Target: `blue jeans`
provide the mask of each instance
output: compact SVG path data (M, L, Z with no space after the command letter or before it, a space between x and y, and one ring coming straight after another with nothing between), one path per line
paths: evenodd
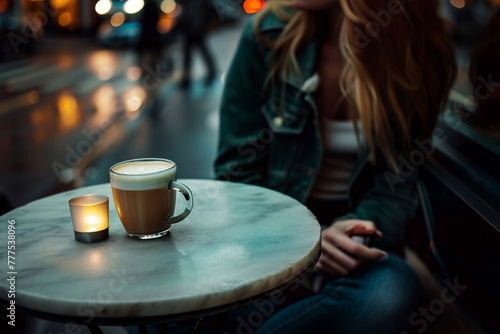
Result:
M315 333L344 334L361 333L365 334L374 333L381 333L385 334L398 333L406 328L409 316L417 309L420 298L420 283L418 277L409 265L397 255L389 254L388 259L381 259L368 262L346 277L332 278L326 283L320 293L316 294L309 293L300 300L296 300L295 292L288 291L279 298L271 298L236 311L230 312L222 333L251 334L283 333L290 334Z

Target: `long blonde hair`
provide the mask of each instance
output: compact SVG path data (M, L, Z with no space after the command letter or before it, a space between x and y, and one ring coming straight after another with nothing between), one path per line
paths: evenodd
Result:
M455 76L456 66L452 48L447 36L445 23L438 13L438 0L339 0L342 13L338 27L340 49L345 60L340 84L342 92L348 102L351 115L355 124L360 120L364 139L370 154L370 160L375 164L379 152L388 164L397 170L397 153L408 152L412 147L411 141L415 139L413 132L416 128L422 137L429 137L434 129L438 114L442 110ZM301 74L295 53L330 24L326 24L325 11L311 12L292 10L290 1L271 1L255 22L255 32L262 43L272 49L270 76L274 83L277 77L286 77L290 72ZM259 26L264 16L271 12L288 23L276 41L269 40L260 33ZM397 3L400 7L394 7L389 3Z

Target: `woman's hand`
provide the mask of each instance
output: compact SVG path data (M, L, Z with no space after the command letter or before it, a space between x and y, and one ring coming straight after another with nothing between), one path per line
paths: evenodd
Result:
M359 233L381 237L381 232L377 230L374 223L368 220L353 220L338 221L328 228L322 231L322 238L321 242L322 254L317 264L317 268L335 276L345 276L357 268L366 261L385 257L387 254L379 250L369 248L351 239L351 235L355 231Z

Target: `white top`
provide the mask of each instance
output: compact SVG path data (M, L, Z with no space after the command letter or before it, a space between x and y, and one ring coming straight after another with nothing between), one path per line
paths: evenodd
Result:
M102 194L112 197L110 183L86 187L48 197L18 208L1 217L4 228L0 229L0 240L8 241L7 220L15 220L15 256L16 288L15 305L50 314L96 318L166 316L207 309L224 305L236 307L238 302L272 290L293 279L317 260L320 249L320 226L310 211L298 201L281 193L257 186L228 182L205 180L181 180L192 190L194 197L194 210L185 220L173 226L167 236L152 240L135 240L127 236L111 199L109 209L109 240L87 244L75 242L68 203L69 198L89 193ZM10 283L3 278L0 282L0 292L6 299ZM0 258L7 260L7 246L0 248ZM183 209L186 202L178 198L177 209Z
M358 155L358 144L353 122L349 120L331 120L324 117L320 123L321 131L323 139L324 151L322 163L317 175L316 180L311 191L310 196L314 198L334 200L348 200L348 192L351 175Z

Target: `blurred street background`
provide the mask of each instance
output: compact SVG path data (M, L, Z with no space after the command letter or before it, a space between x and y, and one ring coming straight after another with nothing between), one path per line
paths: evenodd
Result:
M156 50L141 50L136 47L141 37L141 13L148 3L141 0L115 1L100 0L96 1L59 0L43 1L0 1L1 59L0 76L0 192L13 208L47 195L76 187L109 181L108 169L112 164L126 159L144 157L163 157L177 161L179 168L179 178L210 178L216 148L218 125L218 111L223 79L248 14L259 10L264 4L259 1L242 1L232 0L211 2L199 20L204 20L204 38L214 63L213 74L207 67L198 49L194 48L188 81L183 69L184 39L180 25L183 9L182 3L171 0L153 1L158 14L151 19L160 39L157 55L144 64L143 60Z

